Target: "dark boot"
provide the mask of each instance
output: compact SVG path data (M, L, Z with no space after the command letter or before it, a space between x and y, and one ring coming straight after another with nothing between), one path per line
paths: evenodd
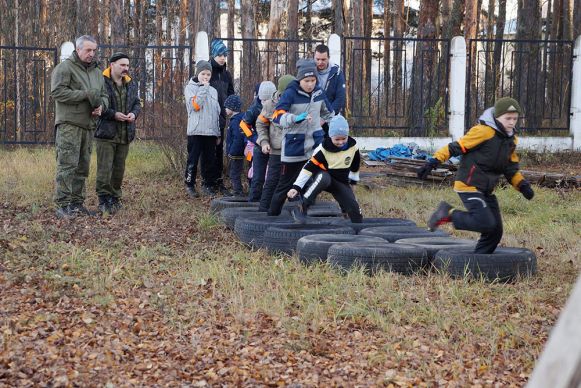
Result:
M442 201L437 208L428 221L428 227L430 231L434 231L441 225L445 223L451 222L451 213L453 210L452 206L446 202Z
M114 214L121 210L123 206L119 198L118 197L110 196L108 201L111 214Z
M75 213L71 211L70 205L66 205L57 209L55 212L56 217L60 219L71 219L75 217L76 215Z
M186 186L186 193L187 193L189 197L193 198L197 198L200 196L198 192L196 191L195 187L191 186Z
M107 213L110 214L112 213L110 206L110 196L104 195L98 197L99 199L98 210L103 214Z
M86 208L83 204L84 203L74 203L69 205L70 207L71 212L75 213L76 215L85 216L94 216L97 214L93 211L91 211Z

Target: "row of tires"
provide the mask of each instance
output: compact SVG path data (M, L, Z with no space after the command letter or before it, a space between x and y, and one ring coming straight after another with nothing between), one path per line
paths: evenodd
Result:
M434 269L448 273L453 277L470 277L488 280L509 281L536 273L536 256L529 250L521 248L499 248L492 254L474 254L475 241L455 238L442 231L431 232L419 227L412 220L393 218L367 218L361 223L354 224L342 217L341 211L335 202L320 201L309 209L306 224L296 224L290 214L294 203L287 203L280 216L270 216L258 211L258 203L247 202L245 198L227 197L212 200L211 211L217 214L226 227L232 229L240 241L254 249L264 248L273 253L296 254L301 262L307 265L326 261L334 267L345 271L360 267L371 275L380 270L409 274Z

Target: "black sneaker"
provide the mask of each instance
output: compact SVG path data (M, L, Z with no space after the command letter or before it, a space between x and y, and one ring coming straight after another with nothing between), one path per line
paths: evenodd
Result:
M110 198L109 196L109 206L112 213L113 214L117 212L123 208L123 207L122 203L118 197L111 196Z
M201 190L204 195L211 196L215 196L217 195L217 191L212 187L208 186L202 186Z
M187 186L186 187L186 193L187 193L189 197L193 198L197 198L200 196L198 192L196 191L195 187Z
M215 191L216 191L224 196L232 196L232 192L227 188L225 186L223 183L219 183L216 187Z
M75 217L76 215L77 214L72 212L69 205L58 208L55 212L56 217L60 219L70 219Z
M291 214L296 223L302 224L306 224L307 220L307 209L302 202L302 201L298 202L297 202L296 206L291 209Z
M75 213L76 215L89 216L94 216L97 214L93 211L91 211L86 208L82 203L74 203L69 205L71 212Z
M442 201L438 206L434 213L430 217L427 224L430 231L435 231L438 227L444 223L451 222L450 211L453 207L446 202Z

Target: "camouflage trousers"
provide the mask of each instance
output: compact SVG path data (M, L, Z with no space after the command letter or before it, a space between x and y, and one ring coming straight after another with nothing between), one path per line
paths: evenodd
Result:
M57 163L55 197L54 198L55 204L59 207L63 207L75 203L83 203L86 197L86 180L89 174L90 163L94 130L89 130L69 124L59 124L56 131L56 159Z
M122 195L122 189L121 189L125 168L125 164L129 148L129 144L123 144L95 139L97 159L96 192L99 197L106 196L111 196L119 199Z

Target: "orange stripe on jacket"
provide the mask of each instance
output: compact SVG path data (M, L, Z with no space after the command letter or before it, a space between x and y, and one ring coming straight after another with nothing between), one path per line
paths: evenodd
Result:
M325 171L328 169L320 162L313 157L311 157L310 161L322 170Z
M258 117L259 120L265 124L269 124L270 123L269 118L268 120L265 116L264 117L261 113Z
M250 125L243 120L241 120L240 123L240 127L246 137L251 137L253 134L252 127L251 129Z
M193 96L192 101L192 105L195 111L199 111L201 108L201 107L196 101L197 96Z
M282 115L286 113L286 111L281 109L280 110L276 110L273 115L273 119L275 119Z

